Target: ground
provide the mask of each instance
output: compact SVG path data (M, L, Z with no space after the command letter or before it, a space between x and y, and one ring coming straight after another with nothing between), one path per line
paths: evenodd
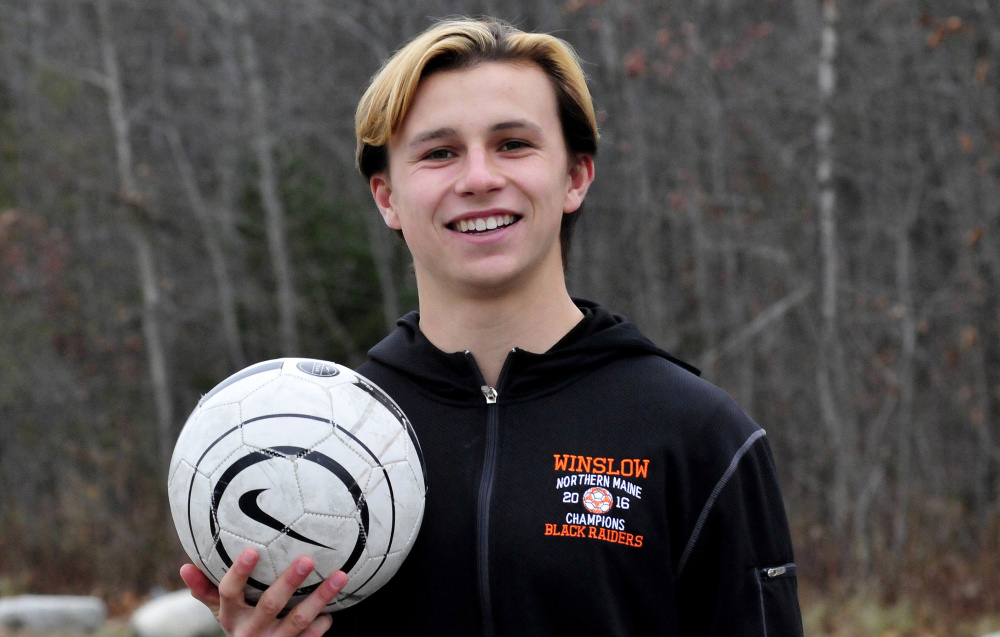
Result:
M932 609L928 606L910 601L905 601L890 605L879 605L870 596L857 595L845 601L834 604L822 600L820 596L807 590L803 595L802 603L806 637L981 637L995 631L1000 631L1000 616L983 617L949 626L936 619ZM131 637L126 617L113 617L101 629L90 637ZM28 631L15 631L0 629L0 637L68 637L68 633L47 633Z

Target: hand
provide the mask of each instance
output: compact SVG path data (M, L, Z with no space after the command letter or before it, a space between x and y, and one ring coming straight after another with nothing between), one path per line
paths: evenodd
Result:
M241 553L217 588L193 563L183 565L179 573L194 597L210 608L225 632L231 637L290 637L300 635L304 637L318 637L331 627L332 619L328 614L320 614L324 607L334 599L347 582L347 576L341 570L334 573L306 598L279 620L278 614L315 566L309 557L298 558L263 594L254 607L249 604L244 599L244 589L259 557L254 549L246 549Z

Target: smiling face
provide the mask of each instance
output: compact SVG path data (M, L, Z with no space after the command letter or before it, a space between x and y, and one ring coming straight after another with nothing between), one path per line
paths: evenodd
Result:
M402 232L413 257L420 296L445 294L472 297L543 287L546 282L556 281L564 288L559 239L561 218L577 210L593 178L593 159L588 156L569 158L558 115L555 92L546 74L533 63L482 63L472 67L435 73L422 80L403 123L389 141L389 170L374 175L370 181L373 195L387 225Z

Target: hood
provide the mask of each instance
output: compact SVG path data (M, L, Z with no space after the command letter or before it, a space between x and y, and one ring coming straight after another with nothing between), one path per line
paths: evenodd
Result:
M580 299L573 300L585 315L583 319L546 353L538 354L516 349L508 357L496 389L506 401L532 397L559 389L595 369L618 359L648 355L664 358L696 375L701 375L698 369L673 357L650 341L625 317L612 313L598 304ZM465 352L445 353L429 342L419 329L419 312L411 312L397 321L397 329L368 352L372 360L413 378L414 383L422 390L445 400L464 402L469 400L482 401L481 376L472 356Z

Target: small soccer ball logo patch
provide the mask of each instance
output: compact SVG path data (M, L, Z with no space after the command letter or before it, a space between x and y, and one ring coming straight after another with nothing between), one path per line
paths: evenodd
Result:
M592 487L585 492L582 499L584 506L590 513L597 514L606 514L613 508L613 498L609 491L600 487Z

